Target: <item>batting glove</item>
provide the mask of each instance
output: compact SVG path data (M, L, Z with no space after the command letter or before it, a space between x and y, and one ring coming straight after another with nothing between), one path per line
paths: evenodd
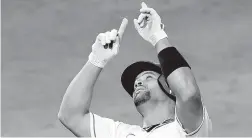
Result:
M120 45L119 43L120 43L122 36L126 28L128 21L126 18L124 18L118 32L116 29L114 29L105 33L100 33L97 37L95 42L92 46L92 51L89 56L89 62L98 67L102 68L114 57L118 54Z
M138 19L134 19L134 24L136 29L142 38L149 42L154 46L155 46L158 41L166 37L168 37L166 33L164 31L164 26L161 22L161 18L160 17L154 9L152 8L147 7L147 6L143 1L141 5L142 7L140 10L141 14L139 15Z

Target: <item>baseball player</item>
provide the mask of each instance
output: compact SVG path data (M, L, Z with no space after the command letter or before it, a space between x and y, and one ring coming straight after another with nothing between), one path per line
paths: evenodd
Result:
M155 64L147 61L141 61L133 63L125 69L121 77L121 82L124 88L132 98L137 110L142 115L142 126L131 125L100 116L89 111L93 91L95 83L101 71L110 60L118 54L119 49L123 34L126 28L128 20L124 18L118 31L114 29L105 33L100 33L97 37L95 42L92 46L92 51L87 62L70 84L64 96L58 115L59 119L65 127L69 129L73 134L80 137L115 138L156 138L179 137L201 137L208 136L212 129L212 125L205 106L202 101L200 91L197 85L190 66L176 48L169 43L167 35L164 30L164 26L161 22L161 18L153 8L149 8L145 3L142 3L138 19L134 19L134 24L137 31L143 39L149 42L157 52L159 64Z

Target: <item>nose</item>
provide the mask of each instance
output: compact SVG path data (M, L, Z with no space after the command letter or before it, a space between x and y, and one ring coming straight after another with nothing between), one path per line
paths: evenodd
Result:
M143 82L139 80L137 80L134 86L134 88L138 88L136 87L141 86L143 85Z

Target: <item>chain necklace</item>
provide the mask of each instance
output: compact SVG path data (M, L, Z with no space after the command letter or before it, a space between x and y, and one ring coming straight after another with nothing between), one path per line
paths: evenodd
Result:
M166 120L161 123L160 123L146 127L142 128L146 131L149 132L154 128L158 126L162 126L166 124L170 123L174 121L175 120L170 118Z

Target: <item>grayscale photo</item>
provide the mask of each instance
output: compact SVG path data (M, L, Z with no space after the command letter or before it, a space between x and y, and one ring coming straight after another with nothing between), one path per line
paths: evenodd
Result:
M104 138L156 138L223 137L251 137L252 111L251 89L252 75L252 34L252 0L246 0L88 0L1 0L1 137L81 137Z

